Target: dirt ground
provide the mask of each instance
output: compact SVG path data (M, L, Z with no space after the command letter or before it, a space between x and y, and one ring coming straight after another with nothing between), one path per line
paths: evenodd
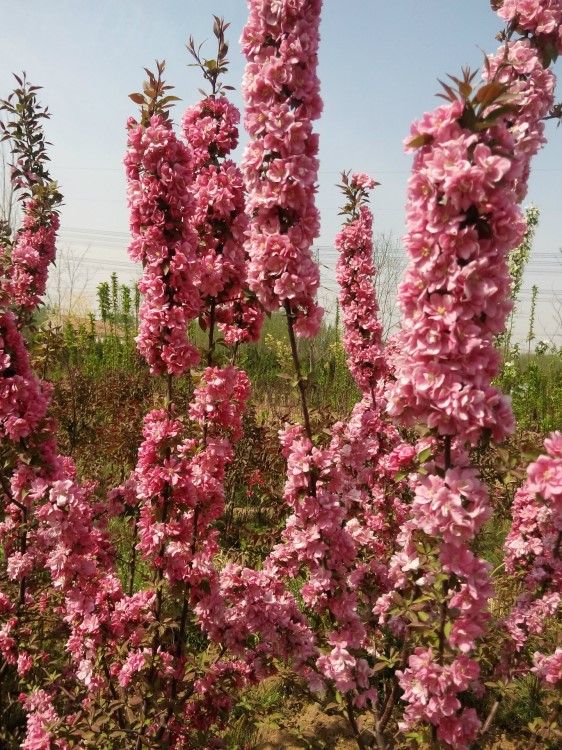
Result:
M305 748L309 750L358 750L347 722L340 716L327 716L316 705L310 705L304 709L299 716L295 718L295 725L292 731L276 729L262 730L257 746L257 750L301 750Z
M294 726L291 730L275 729L262 729L255 750L357 750L357 746L347 722L340 716L327 716L316 705L310 705L304 709L300 715L295 717ZM503 736L488 748L491 750L524 750L523 746L518 746Z

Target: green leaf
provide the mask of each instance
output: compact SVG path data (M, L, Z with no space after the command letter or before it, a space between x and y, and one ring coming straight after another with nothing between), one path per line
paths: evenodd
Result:
M417 457L419 463L425 463L433 454L433 448L426 448L419 453Z

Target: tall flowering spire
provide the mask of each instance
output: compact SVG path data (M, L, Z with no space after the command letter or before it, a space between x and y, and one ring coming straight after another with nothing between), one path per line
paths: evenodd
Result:
M403 324L399 339L401 352L396 361L397 382L390 392L390 412L408 423L420 418L442 435L456 435L475 444L485 428L499 441L514 427L507 402L489 382L498 375L499 353L493 348L493 337L503 330L509 309L509 278L506 259L510 251L521 244L526 228L518 203L526 196L531 159L545 142L543 119L553 105L554 74L543 66L544 26L531 25L532 17L538 23L545 12L551 20L560 15L559 3L537 2L521 5L522 16L514 14L513 3L505 3L499 13L513 25L529 14L523 29L534 37L506 42L486 64L485 76L488 82L471 101L462 95L414 125L406 147L416 149L407 212L410 231L404 240L412 261L400 290ZM511 114L503 118L501 107L506 105ZM549 32L557 36L560 30L549 25Z
M248 257L244 247L248 224L245 189L242 173L230 156L238 145L239 134L238 127L240 116L238 109L227 99L226 92L231 87L222 85L220 75L226 71L228 47L224 34L229 25L215 16L214 33L218 43L216 58L213 65L202 59L191 38L188 44L188 49L211 86L211 92L196 104L186 109L182 117L183 133L193 155L195 206L193 224L198 236L196 282L201 298L200 320L207 330L216 324L223 333L228 344L258 339L264 315L260 305L246 294Z
M132 260L143 262L143 276L138 286L144 296L140 313L140 327L137 343L140 352L147 360L153 374L180 375L199 361L199 352L187 339L189 322L199 314L199 294L194 283L196 236L191 224L194 207L193 196L189 188L194 177L190 151L174 132L167 110L173 97L165 94L170 87L165 85L162 79L164 64L159 62L157 78L151 72L143 94L132 94L134 100L142 105L142 115L140 123L130 117L128 124L128 145L125 159L132 240L128 250Z
M312 121L318 118L322 108L316 71L321 0L299 0L293 3L270 3L263 0L249 0L250 14L241 39L242 49L248 61L243 82L243 92L246 103L245 125L251 139L244 156L243 169L249 195L247 204L250 220L247 249L250 257L249 284L266 310L273 311L283 306L294 321L295 330L301 335L310 336L318 332L323 310L315 301L319 283L319 270L311 255L311 244L319 232L319 215L314 203L318 166L318 136L312 130Z
M19 316L27 319L40 304L40 299L45 293L49 265L54 262L56 254L56 234L59 227L59 208L62 198L56 183L51 180L47 168L46 141L40 120L49 117L48 110L40 105L37 98L38 86L31 86L24 75L15 76L18 86L7 100L1 102L1 108L8 113L8 124L0 123L3 134L1 139L8 141L15 160L11 172L12 182L23 205L23 221L12 242L6 237L3 243L1 266L5 275L1 282L0 295L0 304L9 304L16 309Z
M366 174L354 174L350 179L344 172L342 185L348 202L341 213L348 214L348 219L335 240L335 247L340 253L336 267L336 278L340 287L339 300L343 315L344 329L344 344L348 357L348 365L351 373L363 392L373 393L376 385L381 384L386 374L386 365L382 349L382 325L377 314L379 309L373 284L375 270L373 262L372 213L366 204L367 191L373 189L377 183Z
M8 666L14 669L23 686L37 685L45 675L47 654L29 635L33 623L43 619L45 610L56 602L56 612L73 634L76 651L82 656L84 640L93 645L93 627L86 638L84 623L95 605L110 588L117 599L120 583L114 575L106 530L99 518L107 508L93 501L93 485L78 485L73 461L57 454L56 423L48 414L52 387L34 375L22 328L34 312L45 289L49 264L54 260L60 194L45 168L45 140L39 121L49 115L36 101L37 88L30 85L18 77L19 87L3 106L12 115L5 131L16 159L11 181L23 205L24 219L13 243L5 242L0 295L0 434L4 464L0 476L0 543L3 549L0 600L0 650L4 672ZM21 747L48 746L59 719L45 690L33 690L26 696L27 733ZM72 681L72 669L66 675ZM69 746L62 740L59 747Z
M415 123L405 146L416 151L408 192L407 216L410 229L404 240L411 260L399 293L403 314L395 366L396 381L389 389L389 413L409 425L420 419L443 436L458 436L460 440L476 443L485 428L499 441L514 428L508 402L490 382L498 374L499 358L493 339L503 329L509 309L509 278L506 261L508 252L520 244L526 228L514 195L521 173L521 160L504 156L514 152L514 139L505 122L498 120L489 128L478 130L475 125L493 108L493 99L481 106L477 99L492 96L491 89L470 99L461 96Z
M469 545L491 513L487 489L470 466L465 444L475 445L485 434L501 441L514 427L509 403L490 382L498 375L500 355L493 343L511 309L508 264L509 251L520 245L527 228L518 204L526 193L530 159L543 143L541 120L552 106L553 76L543 68L536 38L504 43L496 56L487 62L484 84L475 90L469 72L445 88L446 104L413 125L406 147L415 150L412 176L409 183L407 214L409 231L405 239L411 262L399 291L403 320L394 361L396 381L388 387L389 413L408 426L419 420L429 426L442 442L442 452L434 445L434 459L409 481L414 495L410 516L397 539L402 548L393 558L390 571L397 588L412 589L429 575L435 582L436 599L424 616L435 633L421 640L397 676L407 705L400 727L405 732L421 721L430 725L435 738L458 750L465 750L476 738L482 724L473 708L464 707L459 694L472 687L478 692L479 665L472 656L488 622L487 600L492 594L488 563L475 556ZM437 539L432 567L421 553L424 539ZM399 621L387 619L388 598L381 597L375 609L383 621L399 628Z
M361 173L349 179L344 175L344 191L347 203L342 212L349 217L336 242L342 253L338 266L338 279L342 286L341 299L349 364L364 393L362 400L355 406L348 422L334 424L330 443L324 446L299 426L286 428L281 434L282 450L288 464L284 498L291 511L282 536L282 542L274 548L265 565L265 570L293 578L303 575L306 580L300 592L305 604L330 624L317 633L321 653L316 654L313 670L300 670L314 690L324 685L343 694L352 731L358 735L355 713L377 703L377 672L373 654L376 634L368 624L377 595L388 590L387 563L394 549L393 537L406 512L401 497L405 488L403 483L394 481L397 471L408 467L415 451L403 444L395 427L385 419L381 388L386 370L381 348L380 324L376 318L377 306L372 280L372 215L366 204L368 191L376 183Z
M0 263L0 430L3 459L0 492L0 539L6 571L6 593L14 599L12 613L19 615L23 605L32 606L29 577L44 563L45 546L39 542L35 514L38 498L36 488L62 477L63 466L56 449L55 422L47 415L52 387L38 378L33 371L29 352L21 329L36 309L44 292L49 264L54 260L58 210L61 197L46 168L46 142L41 121L49 116L48 111L40 105L37 96L38 87L30 85L24 76L16 78L18 87L0 107L9 114L8 124L3 126L3 140L8 141L14 160L11 175L12 185L18 198L23 204L23 225L11 243L8 231L2 230L2 257ZM3 627L16 631L20 624L17 616ZM3 619L8 610L1 610Z

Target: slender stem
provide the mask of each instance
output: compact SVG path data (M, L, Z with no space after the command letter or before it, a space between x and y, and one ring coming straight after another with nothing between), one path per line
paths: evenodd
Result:
M438 652L438 663L443 664L445 644L445 628L447 617L449 585L449 580L444 582L442 594L443 600L440 606L439 613ZM451 447L452 439L450 435L444 436L444 466L446 472L452 467Z
M347 696L346 699L346 707L347 717L356 741L358 746L359 750L368 750L364 742L356 720L355 714L351 697Z
M399 696L400 688L396 675L393 676L393 686L392 690L388 695L383 706L382 716L380 722L381 731L384 731L391 717L393 709ZM407 664L408 654L408 634L406 634L402 647L400 669L404 670Z
M107 681L113 700L118 700L119 697L117 693L114 685L112 681L110 672L104 658L103 662L103 666L104 672L106 676ZM125 719L123 715L122 708L118 708L117 713L119 725L122 730L125 725Z
M2 474L0 474L0 483L4 492L7 496L9 498L9 502L14 503L20 510L24 510L25 507L14 498L7 478Z
M137 548L136 547L138 538L138 534L137 519L135 518L133 537L131 549L131 556L129 564L129 577L128 586L127 593L128 591L128 596L132 596L134 587L134 581L136 569Z
M443 586L443 591L442 593L444 598L440 606L439 620L438 649L438 657L437 661L441 666L443 663L445 644L445 628L447 616L448 602L447 598L449 589L449 584L447 580Z
M212 366L213 359L214 343L215 317L216 302L213 298L210 305L208 342L207 361L208 368ZM198 505L194 509L191 549L192 555L195 552L198 528L198 524L200 513L200 506ZM206 418L203 425L203 436L202 441L204 450L206 446L208 430L208 424Z
M178 632L176 646L176 658L178 659L182 656L183 645L185 638L187 623L187 619L189 608L189 600L187 595L187 591L185 586L179 630ZM178 682L176 677L174 677L172 685L172 697L175 701L177 697L177 690Z
M294 314L291 308L289 301L285 301L285 307L287 318L289 338L293 361L297 378L297 386L299 391L305 428L308 439L312 442L312 432L307 400L305 381L303 377L297 347L296 338L294 330Z
M481 729L479 736L481 738L485 737L489 732L498 710L499 710L501 699L498 698L493 704L489 712Z
M233 365L235 365L237 361L240 348L240 342L236 341L234 345L232 354L231 363Z
M379 750L387 750L388 746L386 740L384 736L382 724L377 707L374 704L373 711L375 720L374 729L374 736Z
M20 552L22 556L26 554L27 548L27 532L28 512L26 508L23 512L23 522L24 528L21 535L20 542ZM19 589L19 594L17 612L18 616L25 602L26 586L27 584L26 577L23 577L20 582Z
M208 349L207 352L207 366L211 367L213 363L214 343L215 318L216 304L215 298L213 299L210 304L209 321Z
M449 470L452 467L451 448L452 439L450 435L446 435L444 438L444 463L445 471Z

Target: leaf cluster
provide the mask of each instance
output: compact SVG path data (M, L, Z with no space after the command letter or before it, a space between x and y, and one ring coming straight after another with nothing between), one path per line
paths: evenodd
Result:
M166 84L163 78L163 74L165 69L165 61L160 61L156 60L156 74L147 68L144 68L148 78L143 84L143 91L130 94L129 98L141 107L141 124L145 127L149 125L151 117L155 115L159 115L166 121L170 120L170 110L176 101L180 101L178 96L167 94L175 87Z
M359 218L359 207L366 204L370 201L368 190L358 186L350 180L351 170L341 172L341 184L336 185L343 193L346 200L345 204L337 215L349 217L349 221L353 221ZM375 186L381 184L375 181Z
M476 133L484 131L494 126L500 118L516 112L517 106L514 96L510 93L509 84L499 82L496 76L478 86L473 85L477 73L466 67L462 69L462 77L449 75L450 83L438 80L444 90L436 95L452 103L459 101L464 101L464 109L459 121L461 126ZM419 148L433 143L433 136L428 133L422 133L408 141L409 148ZM489 60L485 57L485 68L490 72ZM501 65L497 73L502 70Z
M37 93L42 87L29 84L24 71L21 76L14 74L18 87L4 100L0 100L0 111L7 114L7 122L0 121L0 141L7 141L14 160L11 166L11 181L18 191L20 200L26 200L32 196L45 198L51 206L59 205L62 199L56 188L56 184L51 182L47 166L49 159L46 146L51 145L45 138L42 121L51 117L47 108L42 106L38 100ZM42 186L52 186L45 190L42 196L37 196L37 190Z
M201 52L203 43L196 48L194 40L191 35L186 46L188 51L197 62L190 64L190 67L200 67L204 77L211 86L211 96L222 95L228 90L234 90L234 87L222 84L219 80L220 76L226 73L228 69L229 62L227 58L229 46L225 39L225 32L229 27L231 23L225 23L224 19L217 16L213 15L214 20L213 29L213 33L217 41L217 51L216 58L207 59L201 56ZM209 95L206 91L199 89L199 92L205 97Z

